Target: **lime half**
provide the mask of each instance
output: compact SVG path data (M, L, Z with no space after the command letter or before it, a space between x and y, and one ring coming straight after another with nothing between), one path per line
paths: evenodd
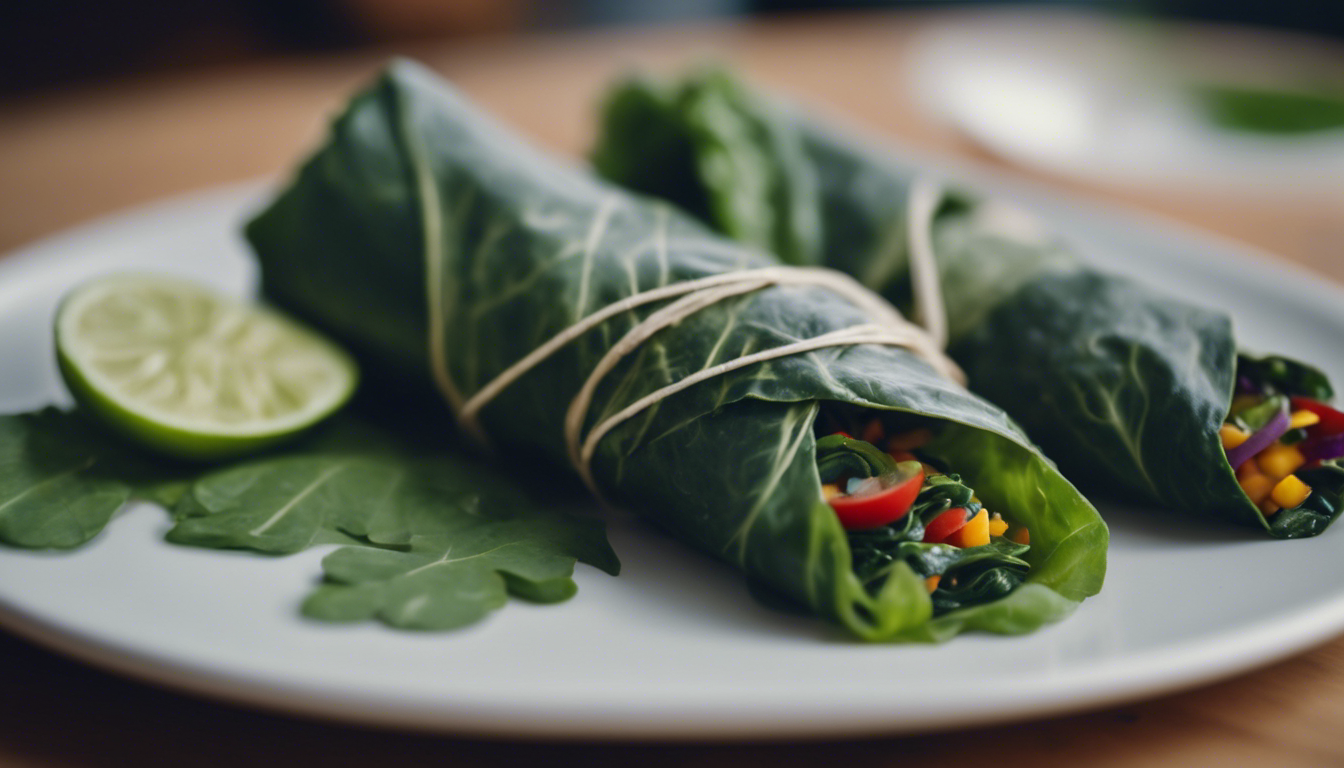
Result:
M333 343L273 311L221 295L190 281L167 277L144 275L114 275L79 286L65 298L56 317L56 349L61 371L75 398L123 434L170 455L190 459L218 459L250 452L298 433L339 409L353 393L358 377L353 359Z

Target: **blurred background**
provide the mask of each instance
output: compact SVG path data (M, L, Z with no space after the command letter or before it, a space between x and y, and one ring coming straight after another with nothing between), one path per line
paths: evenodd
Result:
M0 94L9 97L71 83L166 69L206 66L265 54L339 50L412 39L456 38L605 25L655 24L721 17L738 18L855 9L898 8L948 8L966 4L949 1L819 0L212 0L53 0L39 3L7 3L0 31ZM991 5L1094 9L1132 17L1226 22L1302 32L1325 37L1344 37L1344 4L1330 0L1115 0L1111 2L1073 1L1027 4L1000 2Z
M609 81L633 65L669 70L703 58L728 60L753 78L925 149L1027 173L1063 188L1133 204L1244 240L1344 278L1344 3L1337 0L1151 0L1014 3L773 0L53 0L41 3L6 3L0 30L0 252L99 213L190 189L283 170L310 144L337 103L392 54L419 57L545 146L579 156L591 140L596 104Z

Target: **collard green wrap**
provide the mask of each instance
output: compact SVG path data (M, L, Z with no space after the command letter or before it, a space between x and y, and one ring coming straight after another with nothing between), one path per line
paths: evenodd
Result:
M869 639L943 640L966 628L1018 634L1060 617L1101 587L1108 535L1095 511L1002 412L934 373L929 365L902 348L867 345L829 348L746 367L690 387L618 426L599 443L591 468L604 497L641 515L684 542L740 568L755 588L784 597ZM593 311L655 286L774 263L768 255L720 238L666 204L653 204L542 154L470 105L451 88L414 64L396 63L334 122L330 138L246 230L262 265L264 290L271 299L334 333L365 359L365 371L388 371L428 386L434 356L440 356L460 396L468 397L509 366ZM875 593L854 577L846 535L822 497L814 453L813 423L824 401L921 414L947 422L933 447L975 487L985 503L1031 527L1030 577L1005 599L934 617L924 582L902 564ZM867 321L854 306L822 288L772 287L717 303L654 335L603 379L587 415L587 425L692 372L741 355ZM596 363L654 304L615 315L506 387L481 413L481 425L498 455L514 461L567 460L562 424L569 403Z
M1282 538L1314 536L1331 524L1344 500L1344 470L1331 461L1308 473L1315 492L1307 503L1267 519L1241 489L1218 436L1237 384L1238 350L1228 316L1183 302L1134 281L1083 266L1067 246L1028 217L994 200L944 191L930 217L912 215L911 197L923 177L918 167L893 150L743 84L722 70L705 69L674 85L636 77L617 86L607 101L594 161L600 173L635 190L671 200L729 235L802 264L822 264L848 273L901 306L909 306L911 230L922 227L935 257L947 312L951 356L966 370L971 389L1006 409L1078 485L1186 513L1242 522ZM1314 381L1313 396L1331 396L1325 376L1298 363L1280 362Z

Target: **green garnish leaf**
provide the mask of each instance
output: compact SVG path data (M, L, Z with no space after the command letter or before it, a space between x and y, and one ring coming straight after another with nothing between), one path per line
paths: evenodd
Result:
M329 555L322 561L327 581L304 602L303 613L312 618L331 621L379 620L391 626L409 629L448 629L475 622L504 603L508 592L535 602L550 603L568 599L577 591L571 577L575 558L587 556L594 565L614 575L620 567L611 553L593 545L603 540L601 524L526 514L517 518L465 527L453 534L416 538L408 552L348 546Z
M105 437L96 426L81 415L51 408L32 413L0 416L0 543L34 549L70 549L86 543L100 532L131 497L170 501L182 488L176 480L183 468L161 460L154 461Z
M129 498L130 488L126 483L100 475L100 457L73 450L64 440L54 439L57 430L68 433L69 422L44 412L30 415L0 417L0 540L12 545L36 548L71 548L86 542L100 531Z
M571 572L579 559L615 576L620 567L600 522L571 514L563 505L525 492L518 479L439 447L429 448L351 414L340 415L303 443L235 465L205 469L147 457L105 435L79 412L48 411L0 417L0 542L29 548L71 548L93 538L131 497L172 506L176 523L166 537L176 544L284 555L319 544L348 544L325 559L327 579L303 605L306 615L331 620L377 619L398 628L445 629L476 621L504 604L509 594L537 602L558 602L576 594Z
M363 536L371 525L389 516L400 522L407 495L405 483L412 470L404 462L371 456L319 455L284 456L260 460L205 475L192 485L173 511L178 523L166 536L172 543L213 548L239 548L274 554L291 554L316 544L347 540L352 536Z

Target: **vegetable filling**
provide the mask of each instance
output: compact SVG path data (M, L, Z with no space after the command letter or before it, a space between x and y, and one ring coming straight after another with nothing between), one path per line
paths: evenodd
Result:
M817 463L825 498L848 533L855 572L872 592L879 590L897 563L904 563L925 580L936 615L1002 598L1024 581L1030 565L1021 557L1029 550L1029 529L1012 525L998 513L987 510L972 490L925 448L935 436L929 426L904 424L891 432L880 418L843 420L830 413L818 422Z
M1235 471L1241 488L1266 517L1313 503L1311 473L1327 461L1344 457L1344 414L1326 404L1334 395L1325 377L1313 368L1281 358L1256 359L1238 356L1236 395L1219 433L1228 461Z

